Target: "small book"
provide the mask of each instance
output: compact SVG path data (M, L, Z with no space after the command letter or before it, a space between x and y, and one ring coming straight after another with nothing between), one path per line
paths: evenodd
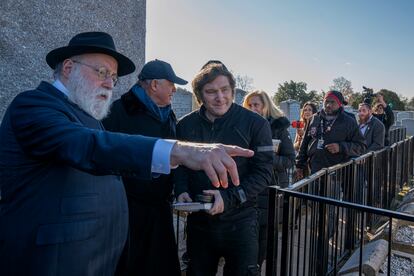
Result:
M191 212L203 211L208 210L212 208L212 203L211 203L191 202L189 203L175 203L173 204L173 208L178 211Z

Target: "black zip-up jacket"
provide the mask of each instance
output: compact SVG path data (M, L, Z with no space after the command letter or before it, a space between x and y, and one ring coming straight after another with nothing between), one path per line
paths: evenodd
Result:
M275 171L276 185L280 185L282 187L288 187L289 181L287 171L288 169L293 167L295 163L295 152L292 140L287 129L289 128L290 124L289 120L285 117L281 117L276 119L272 118L269 122L270 122L272 134L272 138L281 140L279 147L279 152L274 155L273 163L273 167Z
M278 185L284 188L288 186L289 182L287 171L288 169L293 167L295 163L295 152L291 138L287 129L290 125L289 120L285 117L281 117L276 119L272 118L268 119L271 127L272 139L277 139L281 140L278 153L273 153L273 160L274 180L271 185ZM259 194L258 201L258 207L266 209L268 208L268 191L266 190Z
M169 118L165 123L161 122L155 115L151 113L143 103L133 94L131 89L112 104L110 115L102 121L105 129L114 132L118 132L130 134L138 134L152 137L169 138L175 138L176 134L176 118L174 112L171 110ZM161 175L151 180L144 180L131 177L122 177L128 197L132 197L146 203L153 204L164 203L171 200L172 194L172 181L170 175Z
M313 115L310 123L306 128L303 141L296 159L296 167L304 169L307 168L309 162L312 174L322 169L350 160L348 159L362 155L366 150L366 144L363 136L356 121L345 114L341 107L336 120L332 126L330 131L326 130L327 126L324 123L325 133L323 137L324 145L334 143L338 143L340 147L339 153L333 154L324 148L322 149L317 149L318 140L321 136L321 120L325 118L325 113L321 111Z
M254 150L255 154L252 158L247 158L235 157L234 159L237 165L240 181L240 186L234 186L229 178L229 187L225 189L220 188L220 192L224 202L224 211L221 215L211 216L203 212L193 213L192 216L205 221L212 220L234 221L242 218L249 217L251 213L250 209L256 205L257 195L267 187L271 183L272 175L272 168L273 156L270 125L266 120L259 115L248 110L236 104L233 104L225 115L217 119L212 123L205 117L205 107L203 106L198 110L191 113L180 120L177 126L177 138L181 140L197 142L230 144ZM215 189L204 172L200 171L193 171L183 167L180 167L174 171L174 177L175 195L178 196L187 191L193 200L197 194L202 194L202 190L208 190Z
M281 140L278 153L273 153L273 160L274 180L271 185L278 185L285 188L289 185L289 179L287 171L288 169L293 167L295 163L295 152L291 138L287 129L289 128L290 124L289 120L285 117L281 117L276 119L272 118L268 119L271 127L272 139L277 139ZM267 218L268 200L269 196L268 189L266 189L258 195L258 199L257 204L259 209L261 209L261 214L259 217L259 221L260 225L267 225Z

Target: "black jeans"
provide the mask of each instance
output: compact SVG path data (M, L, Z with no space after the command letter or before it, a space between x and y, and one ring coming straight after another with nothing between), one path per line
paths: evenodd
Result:
M187 275L192 276L212 276L216 275L219 258L223 256L225 260L224 275L232 276L259 275L257 262L258 252L258 229L257 214L250 218L235 222L225 222L216 220L214 223L201 223L192 221L190 216L188 221L187 230L187 246L189 261L189 265Z

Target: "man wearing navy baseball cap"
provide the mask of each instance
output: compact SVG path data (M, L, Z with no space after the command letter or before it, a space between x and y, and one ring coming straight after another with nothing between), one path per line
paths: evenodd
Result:
M127 194L130 224L128 241L125 248L117 269L117 275L180 275L180 269L177 252L177 246L175 241L171 208L172 183L170 175L161 175L151 180L144 180L132 177L123 177L123 181ZM106 129L115 132L120 132L130 134L138 134L155 137L174 139L176 135L176 117L171 108L172 97L176 90L175 84L187 85L187 81L177 76L169 63L156 59L145 64L138 76L138 82L118 100L113 103L110 114L103 122Z
M161 60L155 59L145 64L138 76L139 81L140 80L165 79L173 83L184 85L188 83L187 81L181 78L177 77L172 67L169 63L166 62Z

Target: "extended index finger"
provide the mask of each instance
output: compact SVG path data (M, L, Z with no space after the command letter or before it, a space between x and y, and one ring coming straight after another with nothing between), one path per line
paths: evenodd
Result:
M221 145L228 155L233 156L247 157L251 157L254 155L254 151L236 146L225 145Z

